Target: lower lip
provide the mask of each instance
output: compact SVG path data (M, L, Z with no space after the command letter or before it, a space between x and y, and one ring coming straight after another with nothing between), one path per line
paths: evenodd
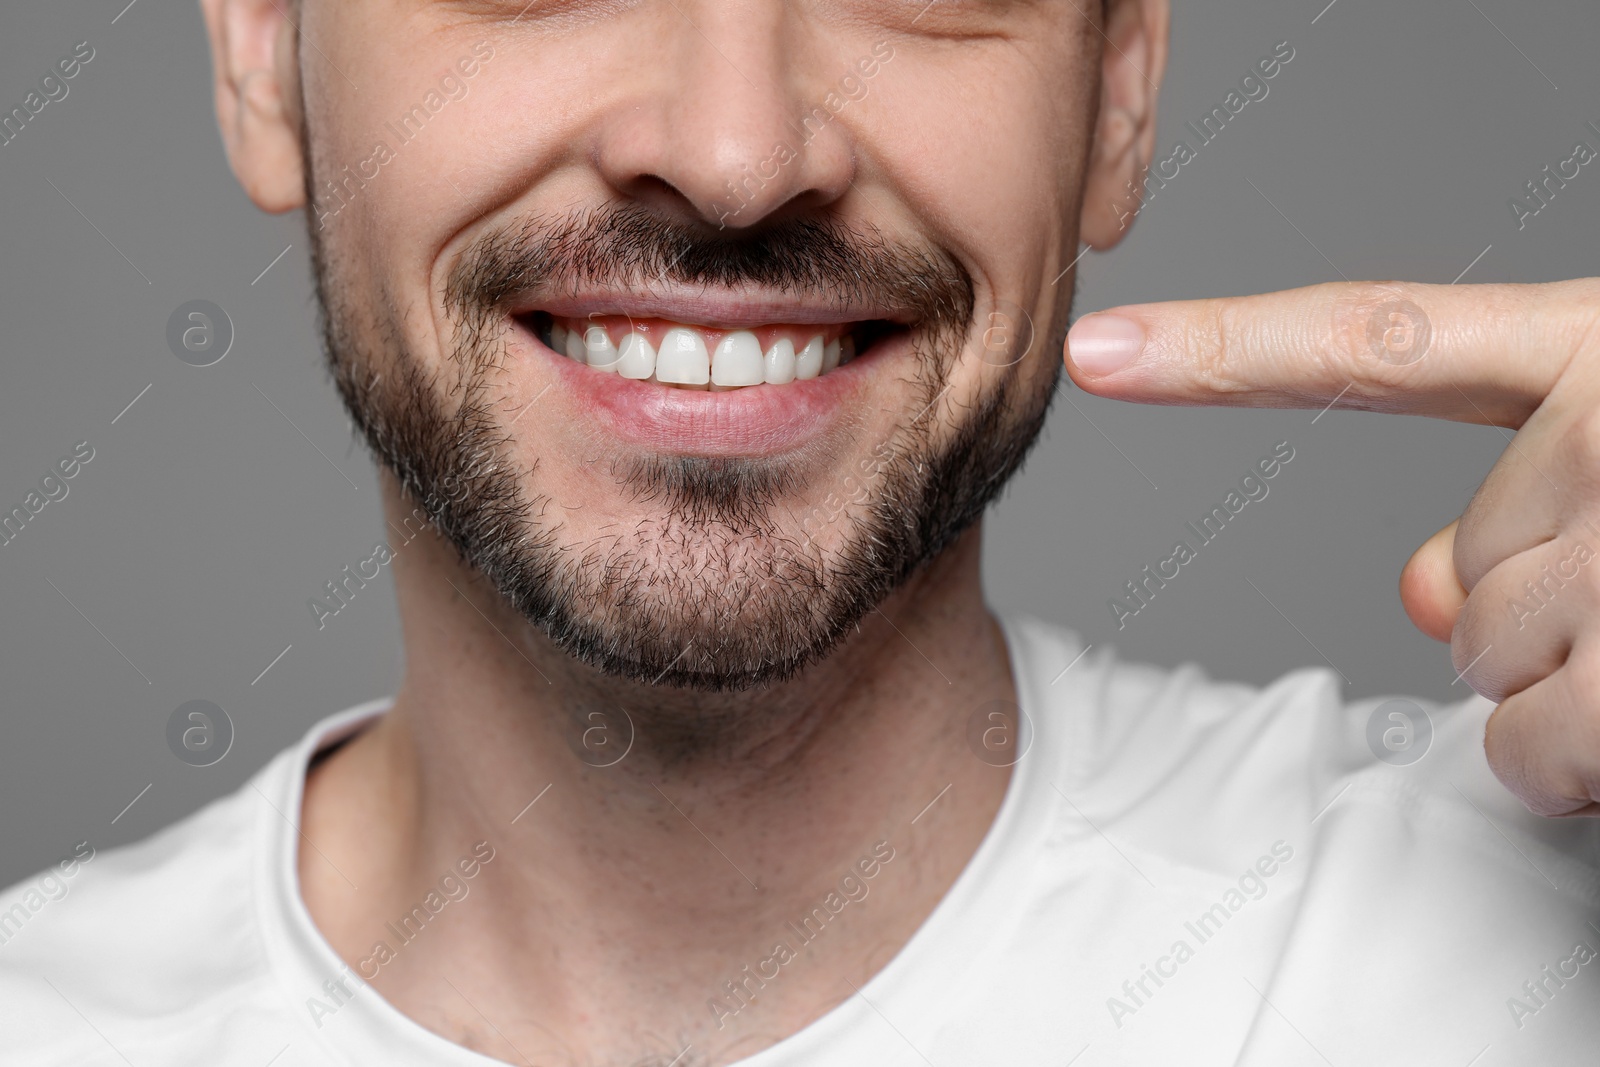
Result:
M869 368L905 341L903 333L887 337L849 363L816 378L779 385L759 385L724 391L681 389L591 369L553 351L519 323L512 353L549 363L555 376L554 388L560 389L580 417L590 417L612 436L639 447L667 453L707 456L768 456L797 450L828 435L850 416L865 389Z

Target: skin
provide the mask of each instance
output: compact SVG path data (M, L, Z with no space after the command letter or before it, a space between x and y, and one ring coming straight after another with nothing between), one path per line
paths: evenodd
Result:
M973 528L801 679L740 695L639 690L563 657L435 537L422 535L394 563L406 640L406 674L393 712L316 768L307 785L300 886L317 924L352 967L369 973L371 943L479 839L497 848L469 897L370 980L388 1001L445 1038L518 1062L667 1062L690 1045L696 1062L731 1062L795 1032L869 980L934 909L994 818L1009 772L974 760L962 740L974 706L1014 695L1009 663L979 586L979 531ZM950 250L978 285L977 331L1003 302L1028 309L1039 325L1064 323L1067 287L1049 285L1078 245L1115 246L1152 143L1168 16L1164 0L1120 0L1103 13L1047 3L876 5L849 3L538 3L307 2L292 13L274 0L202 0L214 50L219 123L236 176L264 211L302 209L301 98L317 119L312 150L332 166L366 157L375 131L478 40L492 40L497 57L450 116L396 158L332 229L351 265L340 280L356 307L394 306L411 347L439 361L446 346L437 300L451 255L493 219L621 199L687 221L743 227L820 211L897 230ZM1538 814L1600 814L1600 569L1572 559L1600 544L1600 284L1585 280L1528 286L1331 285L1249 298L1122 307L1081 319L1067 341L1067 370L1085 390L1131 402L1266 406L1350 406L1511 427L1518 435L1463 515L1417 551L1401 577L1402 600L1418 628L1443 641L1470 685L1496 702L1485 750L1500 780ZM837 77L838 64L886 37L897 47L893 66L799 159L729 219L721 190ZM768 954L775 930L813 906L879 840L897 854L818 944L730 1020L706 1012L724 980ZM651 736L610 769L591 766L568 708L588 701L654 706L661 720L742 722L716 760L678 758ZM1432 345L1416 361L1378 358L1368 330L1382 303L1409 300L1432 324ZM558 460L576 429L557 399L542 415L542 487L563 499L593 499L598 487ZM1050 377L1042 359L1001 369L964 357L935 416L944 428L1001 373L1040 391ZM906 417L907 392L882 373L859 401L860 444ZM1111 315L1135 324L1139 352L1121 371L1078 359ZM502 381L504 409L517 411L547 383L531 372ZM1509 608L1547 568L1563 577L1534 612ZM838 481L823 469L791 502L803 511ZM391 477L383 477L390 523L410 511ZM835 476L860 456L845 447L828 458Z
M394 561L407 664L392 712L318 765L306 782L299 873L307 909L334 949L397 1009L450 1040L513 1062L624 1063L729 1062L781 1040L850 996L905 944L965 866L997 812L1010 772L975 758L966 738L975 708L1016 697L1004 644L982 598L975 526L868 615L829 656L789 682L729 694L651 687L600 674L559 651L431 532L407 544ZM979 357L996 308L1026 308L1041 338L1062 336L1071 276L1054 285L1081 242L1107 249L1122 237L1127 188L1150 157L1167 30L1166 0L1118 0L1103 12L1046 2L902 4L827 2L426 3L421 0L202 0L215 58L217 113L233 170L256 204L268 212L305 209L306 142L320 175L371 156L373 138L483 40L495 50L462 96L325 226L343 301L360 310L368 339L399 335L429 368L445 370L452 340L441 296L454 257L490 225L600 203L633 203L685 223L746 228L819 213L948 251L972 278L978 303L967 345L930 417L940 439L1004 379L1037 398L1056 371L1039 351L1004 368ZM648 515L649 506L592 475L592 427L553 389L515 440L530 487L575 507L562 530L576 543ZM807 515L924 402L888 360L861 375L847 427L811 456L785 508ZM750 1005L721 1018L707 1004L882 842L895 851L869 888ZM890 40L895 57L805 151L730 217L724 189L836 83L845 64ZM371 962L372 945L481 839L496 849L466 897L381 968ZM636 708L635 743L614 766L594 767L588 708ZM555 379L532 358L495 380L495 403L507 424ZM388 519L397 528L414 507L387 471L380 474ZM674 742L703 724L728 724L714 753ZM842 523L817 533L819 552L837 552Z
M976 528L882 604L841 647L794 682L746 693L640 692L564 657L434 538L422 536L396 562L408 666L393 713L321 764L307 784L301 888L316 923L354 968L388 919L403 913L479 838L496 844L470 898L380 972L372 985L401 1010L444 1036L506 1060L666 1063L688 1044L702 1062L728 1062L783 1038L847 997L899 949L949 887L994 818L1009 773L974 760L962 741L972 708L1014 694L1003 647L981 599ZM270 212L303 208L302 97L315 118L313 151L334 165L368 155L371 137L478 40L493 40L497 57L443 123L401 153L338 221L347 297L370 310L386 299L413 349L443 358L440 287L452 255L491 220L621 198L699 224L744 227L815 211L891 229L951 251L978 286L974 339L1002 303L1027 308L1037 324L1063 321L1066 289L1050 285L1078 245L1114 246L1152 143L1168 18L1163 0L1120 0L1103 13L1043 2L912 4L720 2L519 4L307 1L292 14L274 0L203 0L216 60L218 116L235 173L257 204ZM1497 703L1484 742L1493 771L1533 812L1600 814L1600 565L1571 562L1600 543L1600 283L1581 280L1534 286L1331 285L1254 297L1123 307L1081 319L1067 340L1067 370L1085 390L1140 403L1363 408L1499 425L1518 433L1461 518L1421 547L1401 576L1401 599L1420 630L1447 642L1466 682ZM748 1007L718 1026L705 1001L880 840L897 850L862 903ZM839 64L883 38L895 41L896 59L805 154L729 220L722 189L836 78ZM656 722L739 721L719 759L683 759L656 734L605 773L581 759L583 725L563 709L603 701L650 705ZM907 391L881 372L857 400L859 433L795 490L795 508L814 507L871 442L909 415ZM542 414L540 484L561 499L592 499L599 489L570 461L579 428L557 395ZM1044 359L999 369L967 355L933 416L945 430L1003 374L1033 391L1048 387ZM1427 316L1433 339L1420 359L1380 359L1369 332L1384 304L1403 298ZM1086 358L1109 315L1134 323L1137 354L1119 371ZM500 382L504 410L520 410L547 383L534 369ZM383 479L391 522L410 511L391 478ZM1535 612L1509 606L1556 572ZM296 22L313 45L296 64Z
M1532 811L1547 815L1600 815L1600 570L1585 557L1600 546L1600 279L1581 279L1550 284L1453 286L1394 283L1338 283L1258 296L1121 307L1078 320L1068 338L1068 368L1079 385L1098 394L1137 402L1321 408L1342 392L1340 406L1506 427L1518 431L1461 516L1420 547L1403 570L1399 590L1409 617L1423 633L1450 644L1452 663L1474 690L1498 704L1487 725L1484 749L1495 775ZM1373 316L1400 299L1421 310L1432 328L1427 351L1382 359L1369 338ZM1144 340L1140 351L1121 370L1101 374L1075 364L1070 351L1102 328L1108 317L1133 322Z

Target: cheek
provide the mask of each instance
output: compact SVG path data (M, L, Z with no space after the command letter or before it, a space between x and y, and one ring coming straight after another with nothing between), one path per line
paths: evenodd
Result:
M870 147L871 161L922 222L961 257L991 307L1026 307L1033 321L1032 362L1042 359L1058 309L1057 274L1073 255L1076 223L1090 141L1096 68L1074 58L1083 46L1073 37L1052 47L1029 44L1010 46L970 45L971 55L952 66L950 53L925 54L910 46L897 50L895 60L883 69L856 119L861 140Z
M961 78L944 71L913 69L914 59L908 56L904 66L884 70L882 92L864 106L873 127L860 133L889 180L906 197L912 210L947 231L960 247L1006 249L1012 257L1036 251L1047 244L1041 225L1054 230L1063 214L1060 208L1065 174L1056 150L1081 140L1050 126L1063 117L1036 94L1043 90L1012 73L984 89L988 99L980 104L951 89Z
M525 121L527 110L511 116L501 85L520 77L538 93L549 80L515 68L504 42L505 33L490 25L433 26L425 33L412 24L387 25L371 5L306 5L306 33L321 42L322 56L308 56L302 66L312 141L312 198L319 208L310 219L349 308L371 307L378 321L357 324L363 329L399 330L415 352L423 354L449 340L438 332L441 253L468 225L521 189L513 161L528 159L528 130L546 125ZM457 64L470 59L477 71L470 79L459 76ZM473 50L485 40L496 49L488 59ZM389 320L385 307L409 309L403 319ZM452 98L446 80L459 88Z

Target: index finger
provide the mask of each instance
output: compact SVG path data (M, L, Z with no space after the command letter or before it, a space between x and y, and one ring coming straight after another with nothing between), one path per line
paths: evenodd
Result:
M1543 400L1600 320L1600 280L1581 280L1533 285L1429 285L1393 282L1332 283L1254 296L1124 306L1082 316L1067 335L1067 368L1080 387L1099 395L1143 403L1319 408L1338 397L1342 406L1518 427Z

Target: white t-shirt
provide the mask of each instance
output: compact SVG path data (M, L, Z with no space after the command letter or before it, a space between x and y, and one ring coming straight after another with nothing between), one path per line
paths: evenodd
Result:
M739 1067L898 1067L1171 1065L1541 1067L1600 1063L1600 821L1531 816L1488 772L1481 744L1487 701L1424 707L1433 736L1413 705L1342 701L1332 672L1300 670L1263 689L1212 681L1193 666L1170 671L1125 663L1043 623L1007 623L1019 699L1034 731L992 827L946 897L893 960L851 999ZM498 1062L450 1043L410 1020L362 983L317 931L296 889L296 827L307 759L385 709L381 701L328 718L236 792L145 841L41 874L0 893L0 1064L136 1067L485 1067Z

